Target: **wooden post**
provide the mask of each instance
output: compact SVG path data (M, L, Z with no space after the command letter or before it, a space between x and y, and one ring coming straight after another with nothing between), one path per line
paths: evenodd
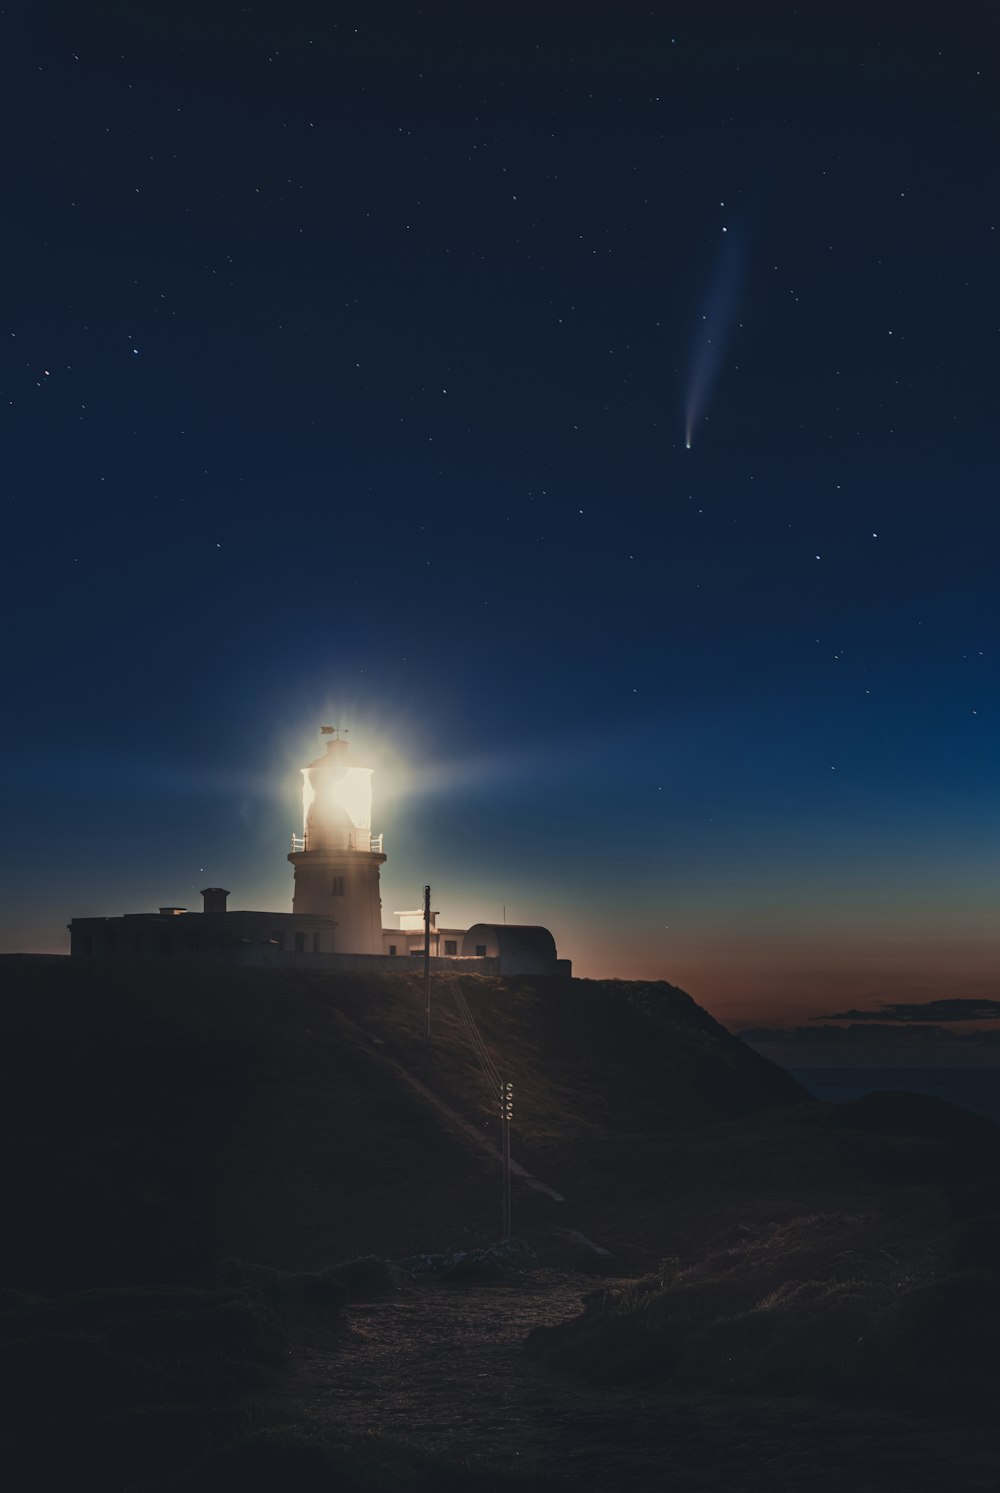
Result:
M424 978L426 1013L426 1036L429 1040L431 1033L430 961L431 888L427 884L424 888L424 929L425 935L424 958Z

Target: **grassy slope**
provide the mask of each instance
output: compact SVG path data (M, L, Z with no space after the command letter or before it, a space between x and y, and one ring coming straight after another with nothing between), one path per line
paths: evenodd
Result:
M420 979L319 975L162 964L66 964L8 969L0 1092L10 1149L1 1283L42 1290L166 1280L205 1284L217 1259L232 1254L292 1270L320 1268L337 1259L371 1251L393 1257L487 1241L498 1232L498 1178L496 1160L400 1077L396 1061L487 1137L495 1133L492 1098L463 1033L446 984L435 987L431 1043L426 1043ZM790 1077L735 1040L679 990L615 982L506 982L473 977L463 987L500 1070L515 1083L514 1155L567 1198L563 1205L521 1188L515 1199L516 1230L550 1250L559 1230L578 1229L613 1250L616 1266L646 1267L668 1253L692 1263L734 1224L755 1228L814 1212L876 1215L891 1189L932 1188L943 1199L971 1153L965 1139L887 1134L838 1123L839 1109L807 1103Z
M6 1181L14 1225L3 1234L2 1280L29 1287L138 1283L152 1279L202 1280L214 1259L231 1253L298 1270L371 1249L389 1255L448 1247L496 1234L497 1172L493 1160L409 1086L382 1059L393 1055L460 1113L490 1133L491 1099L447 996L436 991L432 1043L424 1042L421 982L407 977L375 979L162 964L66 964L6 968L1 1082L5 1134L17 1136ZM545 986L475 979L464 986L498 1064L517 1084L516 1155L563 1191L585 1193L595 1154L631 1155L635 1138L704 1124L799 1099L800 1092L786 1075L731 1038L684 995L669 988L571 982ZM521 1222L540 1225L559 1208L536 1195L521 1204ZM586 1229L592 1224L590 1205L561 1222Z
M728 1222L717 1208L718 1190L701 1191L693 1174L679 1191L679 1204L699 1240L683 1251L683 1231L659 1223L661 1240L682 1243L682 1252L623 1293L595 1293L581 1316L535 1334L529 1348L553 1366L602 1384L653 1384L679 1391L822 1396L991 1420L1000 1383L994 1343L1000 1326L1000 1139L991 1122L926 1096L895 1093L871 1096L852 1105L797 1110L785 1124L778 1115L756 1117L720 1151L710 1130L698 1137L704 1159L721 1161L723 1181L730 1184ZM768 1166L785 1172L785 1207L761 1179Z

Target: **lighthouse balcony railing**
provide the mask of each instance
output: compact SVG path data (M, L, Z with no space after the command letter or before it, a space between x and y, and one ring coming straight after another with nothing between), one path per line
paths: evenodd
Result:
M379 854L383 854L384 834L375 835L366 830L355 832L349 835L346 848L354 850ZM298 835L293 833L291 837L291 845L292 853L303 853L310 849L308 835Z

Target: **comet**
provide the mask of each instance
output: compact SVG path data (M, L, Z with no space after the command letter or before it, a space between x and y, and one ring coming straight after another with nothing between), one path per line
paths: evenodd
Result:
M685 449L691 450L698 425L704 418L724 357L726 348L736 315L744 262L743 246L739 234L726 235L718 260L705 307L697 326L685 405Z

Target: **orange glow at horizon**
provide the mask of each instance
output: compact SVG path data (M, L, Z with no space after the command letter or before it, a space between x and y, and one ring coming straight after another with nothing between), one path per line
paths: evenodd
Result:
M946 997L996 998L996 971L1000 939L984 930L978 937L962 934L857 936L850 939L736 936L725 938L676 937L657 950L609 948L583 929L573 938L566 929L561 941L574 956L574 973L584 977L664 980L684 990L726 1025L792 1025L853 1006L870 1007L882 1002L927 1000Z

